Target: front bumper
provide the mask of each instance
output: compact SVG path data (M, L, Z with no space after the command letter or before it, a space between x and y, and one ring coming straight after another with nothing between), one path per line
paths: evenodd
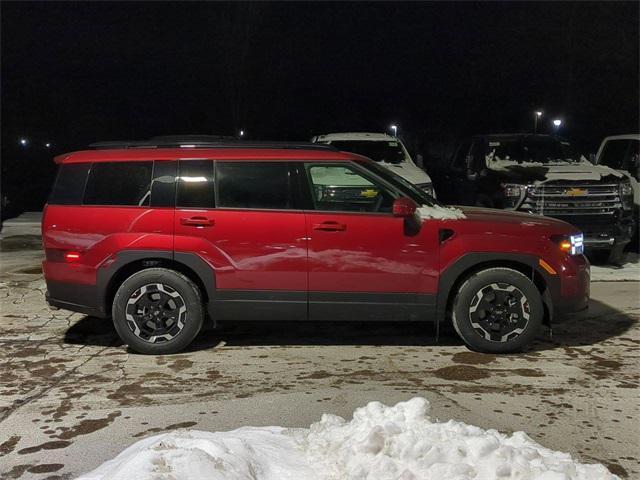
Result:
M581 225L578 221L573 224L582 231L584 235L584 244L586 250L612 249L616 247L623 247L628 244L633 236L635 227L635 223L632 216L626 216L615 223L607 224L587 224Z

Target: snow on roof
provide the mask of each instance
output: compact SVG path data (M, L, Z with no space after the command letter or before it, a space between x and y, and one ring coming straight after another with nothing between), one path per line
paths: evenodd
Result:
M602 141L615 140L636 140L640 141L640 134L620 134L622 135L617 135L605 137Z
M385 133L365 132L342 132L340 133L331 133L317 136L315 141L318 142L334 141L349 140L358 140L381 141L398 141L398 138Z
M378 402L356 409L350 422L336 415L326 414L309 428L245 427L229 432L211 432L182 430L150 437L133 444L119 455L78 480L148 480L162 478L181 480L337 480L431 479L446 480L511 478L538 480L620 480L600 464L580 464L568 454L550 450L538 444L521 431L508 435L452 420L441 422L430 417L430 404L425 398L415 398L389 407Z

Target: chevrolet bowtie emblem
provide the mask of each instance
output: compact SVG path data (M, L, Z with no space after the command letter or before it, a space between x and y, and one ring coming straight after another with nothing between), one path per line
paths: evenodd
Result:
M588 192L586 189L574 188L570 188L565 191L566 196L584 196L588 194Z

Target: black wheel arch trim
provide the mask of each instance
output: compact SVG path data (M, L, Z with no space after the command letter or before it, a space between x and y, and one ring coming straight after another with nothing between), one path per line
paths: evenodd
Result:
M539 266L539 256L525 254L494 252L475 252L464 254L449 266L441 273L438 284L436 312L436 329L438 333L440 323L445 320L448 303L453 287L463 274L486 263L488 268L492 268L491 263L500 265L500 262L520 264L531 268L532 272L536 272L545 280L546 288L541 294L542 299L549 313L549 320L552 319L555 304L560 296L560 280L557 275L550 275Z
M106 312L111 311L107 304L109 300L108 296L113 278L124 268L128 265L142 261L147 261L152 262L156 260L168 260L183 265L195 273L206 290L206 295L209 300L208 309L211 314L212 301L215 297L215 276L213 268L203 259L195 253L175 252L168 250L123 250L115 254L115 260L106 267L99 268L97 273L96 284L97 291L101 297L100 306ZM149 267L158 266L150 262Z

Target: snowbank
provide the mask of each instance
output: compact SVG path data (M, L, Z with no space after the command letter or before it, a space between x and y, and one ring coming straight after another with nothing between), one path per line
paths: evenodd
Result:
M438 205L431 206L420 206L417 210L418 214L421 219L463 219L467 217L464 214L460 209L452 207L446 207Z
M617 267L609 265L591 265L591 281L640 281L640 255L636 253L627 253L623 264L621 267Z
M537 444L524 433L518 432L510 436L455 421L441 423L428 417L430 405L424 398L416 398L390 407L374 402L356 410L351 421L332 415L325 415L308 429L286 429L279 427L243 428L230 432L214 433L182 430L148 438L134 444L115 458L80 479L85 480L145 480L170 478L176 480L401 480L435 479L440 480L613 480L619 478L608 472L604 466L577 463L568 454L552 451Z

